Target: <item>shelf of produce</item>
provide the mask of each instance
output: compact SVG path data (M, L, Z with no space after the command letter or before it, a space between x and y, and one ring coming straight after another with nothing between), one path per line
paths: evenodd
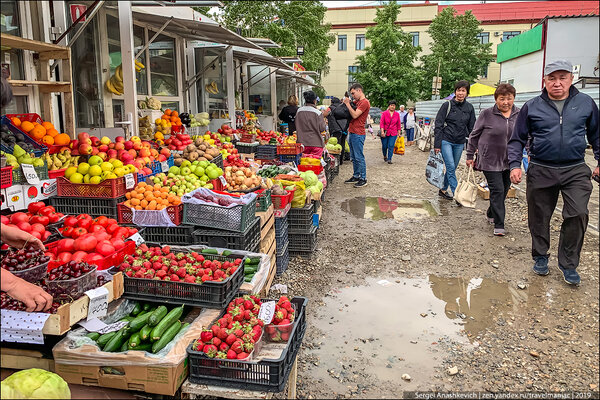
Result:
M87 317L89 300L88 296L84 296L71 303L66 304L59 307L57 313L50 316L46 321L42 333L49 335L62 335L68 331L78 322ZM113 280L103 285L108 291L108 303L121 297L124 291L123 276L121 271L113 276Z

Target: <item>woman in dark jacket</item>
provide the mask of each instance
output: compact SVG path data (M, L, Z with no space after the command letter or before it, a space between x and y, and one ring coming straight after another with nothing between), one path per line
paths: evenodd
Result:
M295 120L296 114L298 110L298 100L295 95L291 95L288 99L288 105L284 107L279 114L279 119L284 122L288 124L289 131L289 135L293 135L296 131Z
M516 94L515 88L509 84L500 84L494 94L496 105L481 112L470 135L467 150L467 166L472 166L484 172L490 192L490 205L487 211L487 217L489 222L494 224L494 236L505 236L504 222L505 218L505 199L511 184L507 148L507 144L512 134L514 124L519 114L519 108L513 105ZM474 161L474 154L477 153L476 161Z
M466 140L472 130L476 120L473 106L466 101L470 88L470 84L466 81L458 81L455 85L454 98L443 104L437 114L435 122L435 138L434 149L436 153L442 152L442 155L446 169L443 186L439 192L439 195L452 201L453 197L446 192L449 186L454 194L458 183L455 173L456 167L458 166Z
M336 117L336 109L341 106L342 111L347 111L347 107L342 104L340 99L334 96L331 100L331 104L329 107L329 113L327 114L327 118L330 136L334 137L338 140L338 144L342 145L342 153L344 152L346 140L348 133L347 131L350 120L345 117L345 115L340 119L341 113L337 112L338 115ZM340 165L344 164L343 163L343 155L340 159Z

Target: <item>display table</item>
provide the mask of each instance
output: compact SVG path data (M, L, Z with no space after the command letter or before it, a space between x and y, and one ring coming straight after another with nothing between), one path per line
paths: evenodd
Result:
M205 385L192 383L187 378L181 388L182 398L187 399L195 399L201 396L210 396L219 398L236 399L268 399L272 398L273 394L272 392L264 392L244 390L239 389ZM296 394L297 372L297 357L291 369L288 381L288 399L294 399L298 396Z

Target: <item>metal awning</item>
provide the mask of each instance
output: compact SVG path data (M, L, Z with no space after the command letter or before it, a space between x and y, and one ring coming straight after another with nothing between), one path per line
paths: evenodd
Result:
M253 49L258 50L262 48L243 37L229 30L189 7L168 7L164 8L150 7L141 7L135 6L131 8L134 20L151 26L158 30L173 16L172 20L165 30L176 34L184 38L191 40L200 40L208 42L213 42Z
M244 49L237 46L233 48L233 54L234 58L238 59L244 62L251 62L262 65L277 68L281 70L285 70L293 72L292 68L278 58L271 55L263 51L257 51Z
M258 45L262 48L264 49L269 48L281 48L281 46L277 43L270 39L266 38L246 38L250 41Z
M306 78L302 76L304 72L302 71L296 71L289 69L287 70L281 70L277 71L278 77L286 79L295 79L297 83L313 87L320 87L322 86L316 83L309 77Z

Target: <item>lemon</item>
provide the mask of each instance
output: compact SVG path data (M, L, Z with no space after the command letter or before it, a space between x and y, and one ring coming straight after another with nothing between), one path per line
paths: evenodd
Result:
M74 174L77 173L77 167L73 166L66 169L64 177L68 179Z
M101 183L102 179L101 176L92 176L89 181L89 183L93 184L97 184Z
M89 169L89 175L93 176L91 177L100 176L102 173L102 168L98 165L92 165Z
M113 171L114 167L115 169L114 165L109 162L103 162L100 166L103 172L108 171Z
M114 167L114 168L123 167L123 165L122 161L118 160L114 159L116 160L111 161L111 162Z
M73 183L82 183L84 179L84 177L81 173L75 172L70 175L69 180Z
M84 183L90 183L90 178L92 177L88 174L85 174L84 177Z
M84 162L85 163L80 163L78 167L77 168L77 172L83 175L87 174L89 170L90 166L89 164Z
M106 179L114 179L118 177L113 173L109 173L109 174Z
M112 175L115 175L115 177L121 177L125 175L126 173L125 168L123 167L117 167L112 171ZM108 179L110 179L109 177Z

